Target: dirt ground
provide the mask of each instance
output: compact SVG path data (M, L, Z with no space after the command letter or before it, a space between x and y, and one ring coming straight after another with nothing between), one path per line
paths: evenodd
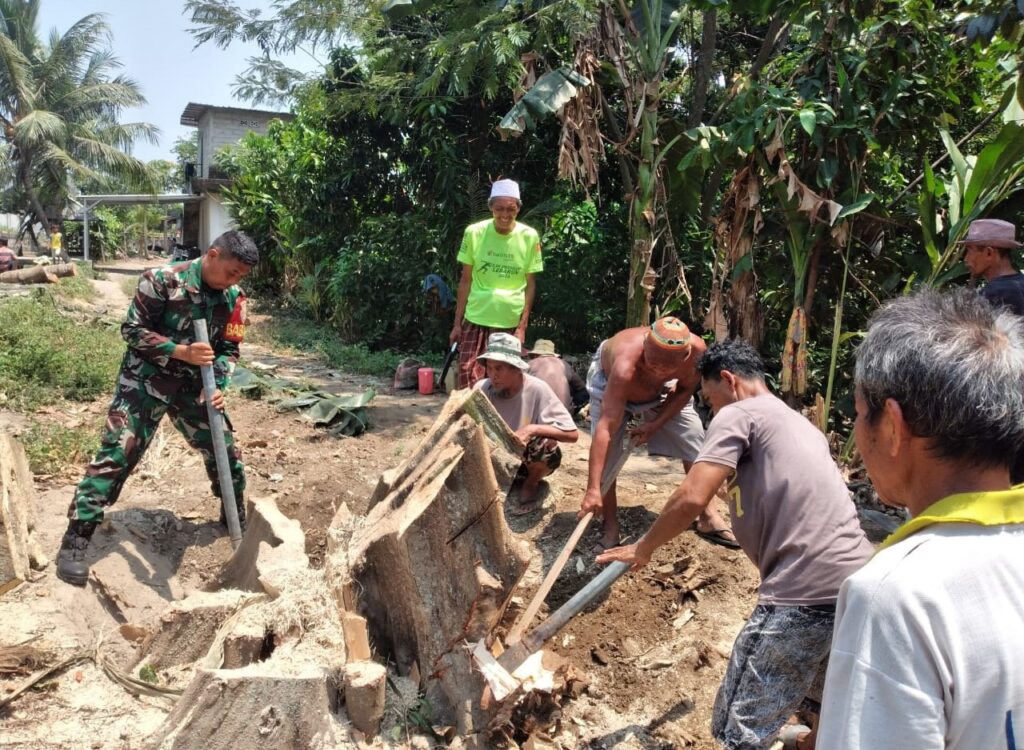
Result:
M687 532L662 549L646 570L625 576L601 603L572 621L550 646L587 675L590 690L564 707L556 743L565 748L714 748L709 729L711 707L733 640L756 601L757 572L742 553L714 546ZM38 578L0 597L0 646L28 641L63 656L100 649L127 672L137 673L135 638L153 626L166 604L204 586L232 549L218 518L218 508L200 460L166 423L96 537L89 554L96 580L82 590L56 580L52 565ZM445 396L393 391L385 381L333 371L312 357L245 343L242 360L275 366L276 376L308 381L333 392L352 393L372 386L379 394L369 407L372 429L358 438L331 438L292 413L277 413L269 404L228 393L228 410L246 461L249 497L273 497L284 514L301 522L313 564L322 561L327 527L342 501L355 513L363 513L381 472L397 465L419 441L444 403ZM91 662L84 662L18 699L0 718L0 745L6 748L138 748L163 719L170 705L167 699L131 697ZM531 542L536 553L517 596L527 602L572 530L586 478L587 435L582 429L580 442L567 448L542 512L507 519L512 530ZM638 454L630 459L619 479L623 533L634 539L648 527L683 474L677 462ZM59 475L37 477L38 513L44 547L54 557L80 466ZM597 573L589 550L600 534L596 524L584 537L547 601L554 609ZM53 408L44 417L72 423L101 425L107 399L84 406ZM127 304L118 276L111 272L110 279L96 283L103 296L99 304L118 316ZM0 679L0 696L11 691L19 679Z

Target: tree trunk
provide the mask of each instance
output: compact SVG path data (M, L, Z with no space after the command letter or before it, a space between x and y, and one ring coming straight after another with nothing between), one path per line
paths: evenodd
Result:
M33 210L36 214L36 219L44 226L44 231L48 231L49 225L49 221L48 216L34 187L30 178L26 172L20 175L22 186L28 197Z
M641 121L640 159L637 182L631 203L631 252L629 285L627 299L626 328L649 325L651 295L656 281L651 265L654 241L656 181L658 177L655 163L657 146L657 97L646 98ZM649 90L658 87L656 81L647 84Z
M480 706L485 684L463 643L485 639L499 620L515 584L526 569L527 555L505 524L503 499L507 488L500 487L492 467L491 445L482 424L511 445L508 429L480 391L453 393L440 417L412 455L396 470L384 473L371 501L373 506L346 543L337 541L338 518L332 526L327 578L341 582L339 598L350 608L349 601L358 600L359 613L366 617L375 648L395 664L400 674L417 679L432 707L434 723L454 725L462 736L484 730L493 714Z
M44 265L27 267L17 270L0 273L0 283L21 284L50 283L57 283L60 277L77 276L77 266L71 262L66 264Z
M698 63L694 75L694 93L693 102L687 124L689 128L697 127L703 119L716 44L717 28L717 10L713 8L705 11L703 19L702 38L698 59Z
M288 748L319 750L351 746L339 703L346 653L341 614L322 570L311 569L304 548L305 539L298 522L284 517L270 499L255 499L249 506L249 522L243 542L219 576L230 588L213 593L199 592L172 604L160 617L160 627L141 647L139 664L151 664L161 669L195 663L188 684L173 709L145 746L151 750L228 749L277 750ZM244 563L248 565L244 582L233 579ZM236 583L251 588L253 592L237 591Z

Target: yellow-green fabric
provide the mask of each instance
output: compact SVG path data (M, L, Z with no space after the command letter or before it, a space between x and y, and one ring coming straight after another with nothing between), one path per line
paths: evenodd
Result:
M539 236L534 229L518 221L508 235L500 235L494 227L493 218L470 225L465 231L458 256L459 263L473 266L472 282L465 311L465 319L479 326L502 329L516 328L525 306L525 292L528 274L536 274L543 270Z
M992 526L1024 523L1024 485L1019 485L1008 490L988 492L962 493L949 496L929 506L924 513L912 519L892 533L880 546L880 550L897 543L925 527L938 523L971 523L986 526Z

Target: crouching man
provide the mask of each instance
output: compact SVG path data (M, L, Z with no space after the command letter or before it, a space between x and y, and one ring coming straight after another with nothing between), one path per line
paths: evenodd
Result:
M484 363L487 377L477 383L476 388L482 391L524 446L523 461L520 471L522 482L518 506L509 509L515 515L527 514L541 506L543 499L540 490L540 481L559 467L561 460L560 442L573 443L579 438L577 428L565 405L545 382L527 373L529 366L522 356L521 343L513 334L496 333L489 336L486 349L477 359Z
M802 705L815 714L827 668L838 592L843 581L866 562L873 551L860 526L845 483L832 458L825 436L806 419L769 392L764 379L762 362L752 346L736 339L713 344L697 364L704 396L715 414L694 464L649 531L636 544L615 548L597 557L599 564L622 560L638 568L647 564L656 549L687 529L708 504L722 483L727 480L732 528L740 546L760 571L758 604L738 636L713 709L712 730L716 741L729 750L768 749L777 738L792 747L805 747L808 728L784 724Z

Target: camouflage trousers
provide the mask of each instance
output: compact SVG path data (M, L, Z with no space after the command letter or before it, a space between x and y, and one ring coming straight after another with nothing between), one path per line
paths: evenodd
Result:
M214 496L221 496L206 405L198 403L199 388L184 386L165 401L147 392L145 385L127 377L122 373L112 402L109 408L99 450L86 469L85 475L78 486L68 512L69 519L102 522L105 509L116 502L126 480L144 454L165 413L190 446L201 453ZM233 438L231 425L225 412L225 441L239 519L244 522L244 507L245 474L240 452Z

